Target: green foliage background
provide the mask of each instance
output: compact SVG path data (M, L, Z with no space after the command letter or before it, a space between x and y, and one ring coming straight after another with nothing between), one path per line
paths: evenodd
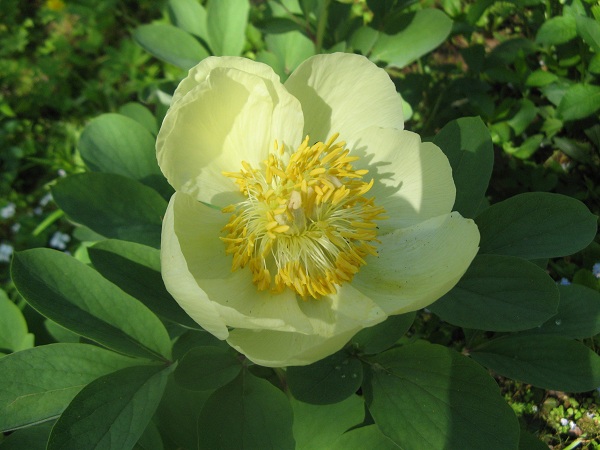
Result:
M138 448L246 448L301 449L402 448L497 449L600 448L600 426L597 409L600 366L597 350L600 322L600 259L600 241L595 231L600 208L600 9L595 1L496 1L306 0L171 0L163 2L56 0L25 2L3 0L0 27L0 254L0 351L0 423L7 432L0 440L0 448ZM177 306L163 287L159 272L160 218L171 192L154 161L154 139L174 88L189 68L208 55L242 55L271 65L283 80L309 55L333 51L359 52L387 70L406 102L407 128L438 144L450 159L458 191L455 209L476 221L482 233L481 253L456 288L424 312L393 318L356 336L346 350L310 366L279 371L246 364L224 344L201 331ZM9 248L16 252L9 275ZM74 257L40 246L70 251Z

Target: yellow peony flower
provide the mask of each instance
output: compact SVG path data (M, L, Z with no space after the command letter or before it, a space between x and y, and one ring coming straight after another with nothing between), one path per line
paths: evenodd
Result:
M338 53L315 56L303 62L283 85L269 66L239 57L209 57L192 69L176 90L157 139L157 157L161 169L176 191L171 199L163 223L161 261L165 286L185 311L206 330L228 343L255 363L273 367L310 364L339 350L360 330L382 322L387 316L417 310L434 302L456 284L478 251L479 233L473 221L451 211L456 196L449 160L433 143L422 143L416 134L403 130L402 101L387 73L360 55Z

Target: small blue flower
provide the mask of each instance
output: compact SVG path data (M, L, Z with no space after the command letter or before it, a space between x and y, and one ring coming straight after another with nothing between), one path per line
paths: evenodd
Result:
M8 219L14 216L16 211L16 206L14 203L10 202L5 206L1 208L0 209L0 216L4 219Z
M600 262L593 264L592 271L593 275L597 278L600 278Z
M10 261L10 259L14 249L11 245L3 243L1 243L0 246L0 262L5 263L11 262Z
M572 283L566 278L564 277L559 280L558 284L563 285L569 285Z

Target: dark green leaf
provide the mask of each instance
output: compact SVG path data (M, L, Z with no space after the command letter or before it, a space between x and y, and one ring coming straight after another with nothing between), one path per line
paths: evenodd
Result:
M367 449L372 450L401 450L401 448L390 439L384 435L376 425L369 425L367 426L351 430L341 436L332 446L328 447L328 450L363 450Z
M133 447L143 433L160 401L165 387L168 375L174 367L150 366L136 366L126 368L100 378L87 385L72 401L54 426L46 450L117 449L128 449Z
M286 372L288 385L294 397L303 402L314 404L328 404L340 402L354 394L360 386L363 376L362 366L359 360L351 356L344 351L341 351L310 365L289 367Z
M587 117L593 114L600 109L600 86L585 84L575 84L568 88L558 106L556 112L559 117L566 121L582 119Z
M313 42L303 34L298 31L290 31L290 32L278 34L270 34L265 37L265 41L268 49L276 56L285 77L289 76L294 69L302 62L315 54L315 50Z
M211 346L204 346L191 349L181 360L175 373L175 379L178 384L187 389L200 391L213 390L221 387L227 384L236 378L242 368L240 361L230 349Z
M544 21L538 31L536 37L536 42L545 45L553 45L566 43L577 36L577 29L575 17L571 16L556 16Z
M576 24L578 33L587 44L596 52L600 52L600 23L592 18L579 15L575 15Z
M214 54L218 56L237 56L241 54L245 43L245 36L249 10L250 6L248 0L230 0L226 1L210 1L207 8L207 18L208 38L209 44Z
M95 346L83 344L51 344L33 348L15 353L0 359L0 431L4 431L30 425L56 417L60 414L73 398L86 384L103 375L136 364L135 360Z
M479 117L475 117L458 119L447 124L436 136L432 141L442 149L448 158L453 172L453 177L456 187L456 199L453 209L459 212L466 217L474 217L475 213L479 210L484 198L491 175L493 164L493 150L489 131Z
M11 267L12 278L18 290L31 306L43 315L68 329L117 351L136 356L162 359L170 357L171 347L170 339L164 327L158 318L142 304L105 279L94 270L70 256L54 250L38 248L24 251L16 254Z
M376 61L383 61L392 66L400 68L404 67L438 47L449 36L452 26L452 20L439 9L424 9L416 12L400 16L397 21L398 27L402 27L401 31L393 35L381 33L372 49L371 58Z
M562 336L546 334L517 334L503 337L489 342L472 351L471 356L476 361L501 375L545 389L550 389L571 392L580 392L593 390L600 386L600 357L587 347L581 343Z
M0 290L0 358L3 353L10 351L13 352L33 347L34 343L34 335L28 332L27 324L20 310L15 303L8 299L4 291Z
M157 425L165 441L165 443L170 440L182 449L191 450L198 450L199 440L198 434L199 416L202 409L206 401L212 393L211 391L190 391L181 387L170 377L164 394L156 414Z
M162 222L162 217L166 211L167 203L156 191L136 181L120 175L101 173L83 173L69 176L59 181L51 191L57 203L73 221L86 226L98 233L109 238L121 239L140 243L158 248L160 244L160 237Z
M537 192L533 193L523 193L493 205L482 212L475 219L481 234L480 253L490 253L516 256L528 259L537 259L570 255L586 247L595 237L597 226L597 217L590 213L586 206L578 200L559 194Z
M206 11L202 5L196 0L169 0L168 3L169 13L174 24L178 27L205 40L207 40L208 35L206 26Z
M134 447L134 450L164 450L164 448L161 435L156 426L153 422L149 422L145 430Z
M418 343L386 351L372 359L371 383L366 383L363 388L369 409L376 423L384 434L402 448L417 450L470 448L492 450L517 450L520 429L517 419L509 405L503 399L496 383L485 370L465 357L445 347L423 343Z
M199 418L199 450L228 450L233 449L256 450L294 450L295 446L292 431L292 410L289 402L285 394L266 381L243 371L234 381L214 392L206 402Z
M363 329L352 338L352 343L358 346L361 351L367 354L374 354L386 350L393 345L406 333L413 323L416 313L413 312L400 315L392 316L388 317L385 321L372 327Z
M131 242L115 240L104 240L87 249L93 266L106 278L143 303L156 314L162 318L182 325L189 328L201 328L181 308L168 292L164 286L160 272L160 251L154 248Z
M120 114L102 114L92 120L85 128L79 141L78 148L85 163L92 171L117 174L136 180L159 191L162 195L168 198L172 195L173 191L158 166L155 153L155 138L147 129L136 121Z
M158 132L158 127L156 119L149 109L139 103L134 102L130 102L120 107L118 111L120 115L126 116L136 121L149 131L151 134L156 135Z
M46 444L52 428L55 422L49 422L17 430L4 439L6 440L0 440L0 450L41 450L46 448Z
M521 430L519 444L519 450L548 450L548 445L547 445L531 434L524 430Z
M560 294L560 302L558 308L558 313L536 330L537 332L547 334L556 334L577 339L582 338L588 338L600 333L600 292L581 285L573 284L566 286L558 286Z
M363 421L365 413L364 408L364 402L361 397L354 395L341 402L329 405L312 405L292 399L292 405L294 418L293 429L297 450L330 449L332 444L347 430Z
M136 42L147 51L158 58L181 68L187 70L198 64L203 59L209 56L206 50L192 35L180 28L167 24L159 23L138 26L133 33L133 37Z
M544 270L532 263L519 258L499 255L478 255L457 285L447 294L428 308L444 320L454 325L481 330L494 331L519 331L539 326L556 313L559 301L559 294L557 286Z

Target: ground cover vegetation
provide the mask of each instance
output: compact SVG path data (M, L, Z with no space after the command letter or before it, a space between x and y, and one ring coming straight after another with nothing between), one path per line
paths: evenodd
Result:
M114 426L109 433L124 448L215 448L216 437L208 433L205 444L197 444L198 423L207 420L240 389L254 390L248 404L276 406L282 410L279 428L290 428L282 400L261 384L264 380L293 394L294 434L296 448L349 448L350 442L377 444L384 448L430 448L402 436L412 428L397 425L405 415L377 396L386 381L374 370L360 369L370 359L399 371L385 354L415 362L420 339L470 357L489 371L518 420L517 435L498 439L495 449L518 441L519 449L600 449L599 366L587 353L598 354L600 323L600 238L594 233L600 206L600 6L594 1L527 0L523 1L278 0L260 1L171 0L162 2L55 0L26 2L3 0L0 28L0 357L51 344L99 343L120 354L94 350L105 363L103 370L87 368L86 385L103 392L92 380L120 369L123 378L106 381L158 391L154 415L135 419L141 424L128 437ZM310 366L282 370L251 365L243 382L237 360L219 342L202 332L179 310L159 305L163 294L155 253L146 249L160 242L160 223L129 228L118 218L98 219L99 209L86 213L74 191L95 193L104 188L102 177L76 178L77 174L101 173L137 179L157 192L152 208L165 207L173 189L129 162L119 169L117 155L126 146L142 153L153 144L176 87L191 67L210 55L243 56L270 65L283 81L309 56L336 51L362 54L387 71L404 101L405 127L438 145L449 157L459 192L454 209L475 220L481 230L510 226L520 210L530 211L527 221L555 243L514 246L513 253L493 252L504 244L482 240L483 253L458 287L465 291L484 278L502 290L501 276L514 277L510 262L526 273L524 284L557 299L553 307L512 327L494 317L481 324L478 310L465 313L456 289L428 308L411 315L395 316L354 338L349 349ZM17 252L43 247L65 252L94 269L123 290L143 303L161 319L140 314L149 323L163 323L174 345L164 343L161 337L133 336L141 342L157 341L150 353L178 363L160 372L161 366L135 366L122 355L152 358L112 337L106 341L46 309L25 273L59 264L86 280L89 274L72 260ZM68 433L75 409L65 409L78 390L49 404L51 410L37 411L39 423L20 411L3 423L8 431L0 439L0 448L47 448L76 448L85 443ZM343 373L331 395L316 388L309 381L333 368ZM463 440L470 432L453 429L438 440L453 449L482 448ZM338 427L313 436L308 417L339 418ZM478 422L467 409L457 425L482 426L470 434L492 433L494 419ZM196 364L210 355L218 362L219 380L211 380ZM479 156L465 169L461 145ZM135 274L147 276L145 284L136 284L124 274L133 268ZM522 286L516 298L526 305L533 292ZM59 348L47 346L47 361L59 361ZM286 437L277 436L279 448L293 448ZM119 178L111 179L117 190L129 185ZM423 429L441 423L434 413ZM260 441L251 437L242 443L260 448ZM501 430L511 430L504 417L497 419ZM552 278L550 285L538 276L538 268ZM42 276L39 282L51 291L53 283ZM513 366L497 355L524 362ZM364 396L374 402L365 415ZM491 279L483 266L498 273L498 279ZM469 196L483 186L485 197ZM532 354L514 352L515 348L531 349ZM241 416L247 426L260 426ZM111 157L99 149L115 149ZM9 399L6 388L0 399Z

